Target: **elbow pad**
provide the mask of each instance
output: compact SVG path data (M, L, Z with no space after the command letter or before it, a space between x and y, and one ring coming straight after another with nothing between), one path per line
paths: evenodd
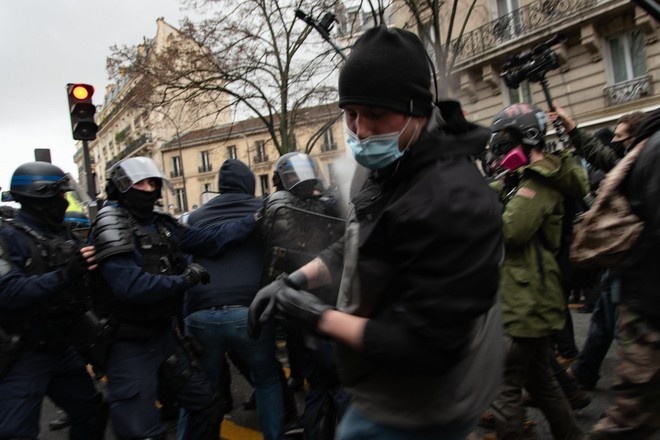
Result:
M135 248L133 236L133 231L130 216L124 209L112 206L107 206L100 210L97 215L94 223L92 237L96 252L96 261L100 263L106 258L114 254L133 252Z

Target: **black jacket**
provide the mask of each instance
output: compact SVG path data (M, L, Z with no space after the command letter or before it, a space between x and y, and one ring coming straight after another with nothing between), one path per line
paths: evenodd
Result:
M329 267L336 267L343 256L343 277L337 306L340 310L370 319L366 325L362 350L358 352L343 347L340 352L340 363L344 381L355 397L356 408L369 418L395 426L410 427L470 420L477 417L496 395L499 384L503 357L501 342L502 325L496 303L499 267L503 253L501 205L472 160L485 146L491 132L481 127L446 122L457 115L436 112L427 125L427 132L399 161L381 172L374 172L352 201L355 207L344 236L345 248L339 243L327 249L321 256Z
M186 293L184 300L184 316L199 310L207 309L215 306L232 305L249 306L260 286L265 250L259 233L255 232L246 240L231 246L221 255L214 257L197 257L193 260L203 265L208 270L212 281L207 285L197 284ZM249 168L239 160L228 160L222 165L219 176L219 184L222 193L190 214L187 222L192 226L203 226L227 223L255 213L262 206L262 201L254 196L255 188L255 179Z

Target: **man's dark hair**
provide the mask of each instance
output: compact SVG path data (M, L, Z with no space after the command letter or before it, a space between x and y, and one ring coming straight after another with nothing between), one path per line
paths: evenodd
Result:
M617 121L616 124L617 125L624 123L628 125L628 131L631 135L635 133L647 117L647 114L637 111L622 115Z

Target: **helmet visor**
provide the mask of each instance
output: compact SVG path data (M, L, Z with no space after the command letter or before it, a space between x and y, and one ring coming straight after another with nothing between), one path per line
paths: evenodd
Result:
M279 170L279 174L282 184L285 189L290 190L300 183L303 182L313 180L318 183L321 179L316 163L308 156L303 154L295 155L288 159L281 169Z
M169 184L169 182L157 166L154 161L148 158L140 157L125 159L125 160L114 166L118 169L111 171L112 179L118 190L122 193L126 192L136 183L142 180L152 178L161 180L165 184Z

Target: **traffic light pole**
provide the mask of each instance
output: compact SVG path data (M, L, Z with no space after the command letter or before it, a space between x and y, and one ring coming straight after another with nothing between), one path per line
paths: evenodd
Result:
M91 202L88 208L88 215L91 222L93 222L98 211L97 193L95 185L94 177L92 173L91 166L91 162L88 144L88 140L82 140L83 150L84 164L87 183L87 190L89 195L91 199Z

